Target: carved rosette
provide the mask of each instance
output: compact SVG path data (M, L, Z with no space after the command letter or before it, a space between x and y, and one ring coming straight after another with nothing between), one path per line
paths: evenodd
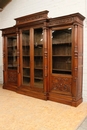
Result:
M9 83L13 83L17 84L17 72L10 72L9 70L8 75L8 81Z
M65 77L52 77L52 90L60 91L67 92L71 92L71 78Z

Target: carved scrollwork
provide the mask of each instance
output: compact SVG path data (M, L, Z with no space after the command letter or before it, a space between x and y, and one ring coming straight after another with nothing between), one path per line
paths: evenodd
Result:
M9 70L8 75L8 82L11 83L17 83L17 72L10 72Z
M52 90L62 91L67 92L71 92L71 78L61 77L52 77Z

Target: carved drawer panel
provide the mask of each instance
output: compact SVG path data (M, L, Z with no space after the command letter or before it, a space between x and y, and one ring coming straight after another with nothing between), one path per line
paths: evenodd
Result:
M57 93L57 91L62 92L66 92L67 94L67 92L70 93L71 93L71 89L72 79L71 77L64 77L52 76L51 79L51 89L52 91L56 91Z
M8 78L7 82L10 83L17 84L17 72L15 71L8 71Z

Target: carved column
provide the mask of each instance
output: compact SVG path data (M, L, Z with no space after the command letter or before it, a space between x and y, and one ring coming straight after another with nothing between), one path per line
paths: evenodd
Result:
M19 40L19 31L17 27L16 29L17 41L17 71L18 83L17 83L19 87L20 85L20 52L19 47L20 49Z
M73 86L72 90L73 100L76 101L77 91L77 87L78 73L78 26L76 23L74 26L74 44L73 42L74 46L74 50L73 54L74 52L74 57L73 70Z
M47 39L48 28L46 27L43 28L44 34L44 44L43 42L44 46L44 95L46 100L47 98L47 96L48 92L47 94L48 88L47 89L48 86L48 82L47 84L48 80L47 81L48 77L48 37Z

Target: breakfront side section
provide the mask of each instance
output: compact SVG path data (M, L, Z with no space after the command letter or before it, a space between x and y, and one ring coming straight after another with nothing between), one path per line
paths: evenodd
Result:
M58 18L50 19L49 25L50 29L49 34L50 41L49 39L50 56L49 54L50 60L50 78L49 97L50 100L56 101L71 105L76 106L80 103L82 102L82 62L82 49L83 43L82 38L83 26L82 21L83 23L84 18L82 15L78 14L72 14L74 15L70 15L63 17Z
M47 15L48 11L44 11L40 13L34 13L36 14L26 16L16 19L17 24L20 36L20 71L20 84L18 88L18 92L21 93L32 96L44 99L47 99L47 78L48 78L46 74L48 70L47 71L46 65L47 67L47 62L48 60L46 56L47 52Z
M17 61L18 63L17 56L17 48L18 50L17 43L17 39L16 28L14 27L5 29L2 30L3 40L3 76L4 80L3 87L8 89L15 90L16 90L18 82L18 73L17 75L18 71L18 65Z

